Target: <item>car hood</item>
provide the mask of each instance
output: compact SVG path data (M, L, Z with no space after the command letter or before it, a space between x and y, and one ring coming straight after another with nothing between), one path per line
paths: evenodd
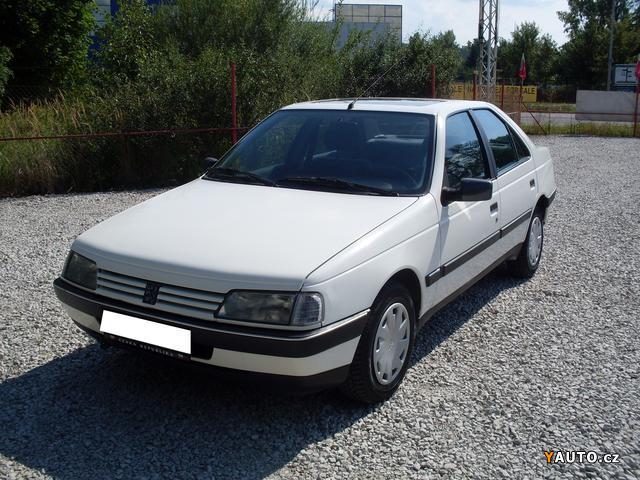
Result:
M72 249L96 261L99 268L148 280L223 293L236 288L286 290L299 290L308 274L339 252L415 202L417 198L356 195L220 182L199 179L139 204L95 226L76 239Z

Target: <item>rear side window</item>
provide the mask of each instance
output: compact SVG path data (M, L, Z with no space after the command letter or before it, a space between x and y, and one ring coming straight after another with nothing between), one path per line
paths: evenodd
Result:
M510 128L509 130L511 134L513 140L515 144L519 160L522 160L531 156L528 148L524 142L519 135Z
M518 162L520 158L517 153L510 134L505 124L498 118L496 114L489 110L474 110L474 117L477 119L487 138L499 173L507 169L513 164Z
M462 112L448 117L446 121L445 181L447 186L454 188L458 187L462 178L476 178L483 179L491 177L487 166L476 130L467 112Z

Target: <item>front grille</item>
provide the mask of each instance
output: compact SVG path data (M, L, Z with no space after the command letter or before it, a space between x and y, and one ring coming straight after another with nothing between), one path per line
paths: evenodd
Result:
M141 279L104 270L98 270L96 293L100 295L136 305L203 320L213 320L215 312L224 299L224 295L193 289L168 285L160 285L156 304L143 303L144 294L147 282Z

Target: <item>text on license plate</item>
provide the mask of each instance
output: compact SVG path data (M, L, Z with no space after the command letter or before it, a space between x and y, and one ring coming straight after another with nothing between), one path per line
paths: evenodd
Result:
M100 331L106 333L146 343L160 347L184 353L191 354L191 330L184 329L151 321L123 314L113 312L105 310L102 316Z

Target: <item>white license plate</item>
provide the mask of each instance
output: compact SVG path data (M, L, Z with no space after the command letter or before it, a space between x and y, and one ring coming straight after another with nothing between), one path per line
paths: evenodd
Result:
M100 327L100 331L106 333L136 341L141 342L179 352L191 355L191 331L189 330L154 322L131 316L104 310Z

